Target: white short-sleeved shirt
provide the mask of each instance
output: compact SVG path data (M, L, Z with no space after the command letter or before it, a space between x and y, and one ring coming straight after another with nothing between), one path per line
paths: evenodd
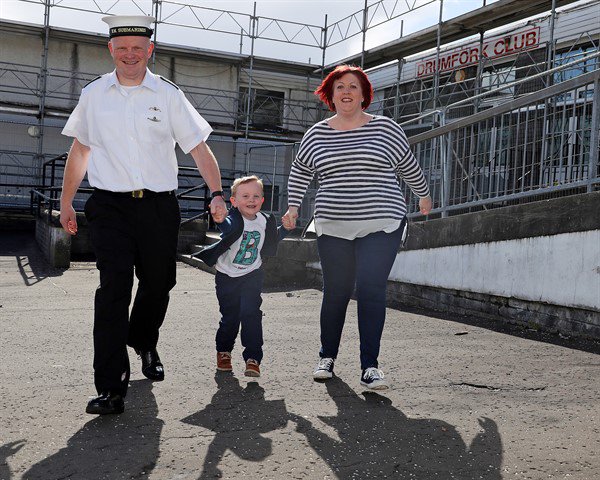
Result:
M267 221L264 215L258 214L255 220L250 220L243 217L244 223L243 233L240 236L230 247L230 248L219 257L215 266L216 270L231 277L238 277L249 273L259 268L262 264L262 260L260 252L265 239L266 227Z
M128 88L120 85L115 71L104 75L88 84L82 91L79 103L70 116L62 132L63 135L73 137L91 149L88 170L88 178L91 186L110 191L130 191L144 188L155 191L167 191L177 189L178 168L175 150L175 142L187 153L207 138L213 130L174 84L147 70L143 82L136 88Z

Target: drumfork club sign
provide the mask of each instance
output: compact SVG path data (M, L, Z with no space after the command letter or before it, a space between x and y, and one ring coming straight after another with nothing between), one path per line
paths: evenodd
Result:
M488 39L484 39L481 50L479 42L471 44L452 50L445 52L440 52L439 61L439 68L436 68L436 57L428 58L417 63L417 77L424 77L434 75L439 69L439 72L451 71L478 64L480 57L491 59L512 55L517 53L535 48L540 44L540 28L537 27L526 30L509 33L505 35Z

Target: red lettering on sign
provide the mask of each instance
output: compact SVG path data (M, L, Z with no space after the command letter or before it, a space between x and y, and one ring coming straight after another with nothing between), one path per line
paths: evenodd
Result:
M530 47L536 45L537 45L538 41L537 36L537 30L532 30L534 31L527 32L525 36L526 40L525 43L525 47Z
M440 58L440 63L439 70L442 71L446 70L451 68L450 61L451 63L451 59L450 57L446 57L444 58Z
M476 47L472 48L471 47L470 54L469 63L474 64L472 63L477 63L479 60L479 49Z
M519 50L525 47L525 36L526 35L522 34L518 36L515 36L514 39L513 50Z
M477 64L481 58L493 59L498 57L515 54L521 51L533 48L539 45L539 27L535 27L531 29L514 33L507 36L488 39L480 46L479 44L468 46L452 51L440 53L438 62L435 58L427 59L417 63L417 77L432 75L437 71L447 71L471 65Z
M488 56L488 55L487 51L489 43L484 43L483 45L482 52L482 56L487 58Z
M505 49L504 39L499 39L494 45L494 54L497 55L501 55L504 53Z

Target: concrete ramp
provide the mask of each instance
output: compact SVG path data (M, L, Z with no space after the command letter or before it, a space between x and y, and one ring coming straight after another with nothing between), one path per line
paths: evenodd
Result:
M586 480L600 477L600 416L599 344L546 336L534 331L498 331L480 326L477 318L451 319L389 309L380 360L393 388L381 394L365 393L359 383L358 339L355 302L351 302L334 380L316 384L311 377L319 346L320 291L312 289L273 291L264 294L264 348L263 375L257 380L244 378L239 344L234 351L234 375L215 373L214 337L219 319L213 276L184 264L178 265L178 278L158 347L166 369L166 381L152 384L142 376L136 354L131 351L132 377L124 415L97 417L83 413L88 396L95 395L92 378L92 329L93 297L99 278L93 262L73 262L68 270L50 268L43 260L31 233L1 233L0 238L0 318L1 352L0 375L0 480L35 479L196 479L200 478L321 479L381 478L532 479L563 478Z

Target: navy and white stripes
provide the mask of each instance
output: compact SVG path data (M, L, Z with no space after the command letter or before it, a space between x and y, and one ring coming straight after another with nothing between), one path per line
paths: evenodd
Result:
M402 219L406 213L406 204L397 178L398 174L415 194L421 197L429 196L429 189L421 169L409 148L408 141L401 127L388 117L376 116L364 126L352 130L342 131L331 128L326 121L319 122L309 129L303 138L296 158L292 164L288 185L290 206L300 206L304 193L316 172L319 183L315 206L315 218L347 221L386 219Z

